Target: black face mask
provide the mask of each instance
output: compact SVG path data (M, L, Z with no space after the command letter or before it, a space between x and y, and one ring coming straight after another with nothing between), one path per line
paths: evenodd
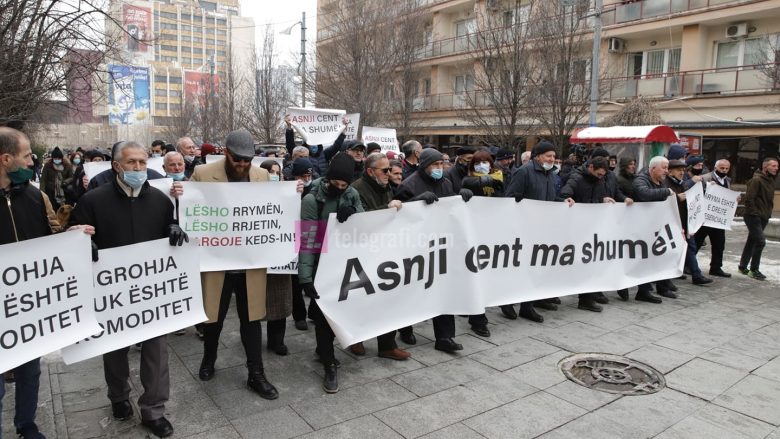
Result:
M327 192L328 196L335 198L337 198L341 196L346 190L347 189L341 189L334 186L330 184L328 184Z
M715 173L718 177L722 179L727 177L728 175L728 173L722 173L718 171L715 171Z
M692 168L690 172L694 175L701 175L703 171L703 169L700 169Z

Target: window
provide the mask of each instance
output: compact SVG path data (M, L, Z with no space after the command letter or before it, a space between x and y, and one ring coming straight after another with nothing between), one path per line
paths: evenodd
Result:
M468 74L463 75L459 75L455 77L455 93L463 93L469 91L473 91L475 87L474 79L472 75Z
M637 77L642 76L659 76L679 72L681 48L671 48L669 49L663 49L631 53L628 56L628 75Z
M192 48L192 52L193 54L197 54L199 55L203 53L203 49L202 48L194 47Z
M181 84L182 82L182 77L170 76L168 82L172 84Z
M155 89L155 96L167 96L167 90L165 89Z
M769 41L767 37L759 37L735 41L731 41L716 43L716 47L715 68L724 68L755 65L767 63L772 61L772 56ZM771 37L776 39L776 36Z
M455 37L461 37L475 32L475 19L469 19L467 20L463 20L455 23Z
M431 80L428 78L424 79L423 80L423 88L425 95L430 95L431 93Z
M167 77L164 75L155 75L154 77L154 81L157 82L167 82Z
M166 45L161 45L160 48L161 50L177 52L177 48L176 46Z
M177 30L177 24L175 23L171 23L162 22L160 25L162 29Z
M158 110L166 110L167 108L167 103L155 103L155 109Z
M175 20L179 19L178 18L176 13L165 12L161 11L159 14L160 18L165 18Z
M188 21L192 20L192 18L190 14L181 13L181 20L185 20Z
M226 19L222 18L218 19L216 21L217 24L222 26L226 26L227 22Z
M207 1L200 0L199 3L200 7L205 10L210 11L216 11L217 7L216 3Z

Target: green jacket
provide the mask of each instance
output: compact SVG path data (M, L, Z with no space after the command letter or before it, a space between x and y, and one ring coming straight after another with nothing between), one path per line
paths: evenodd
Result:
M768 219L772 216L774 196L774 188L775 182L773 178L766 175L758 169L747 183L746 195L744 199L744 215L750 215L757 216L763 219Z
M363 209L368 212L377 210L386 209L388 204L393 200L394 194L392 189L389 184L384 187L381 186L369 176L364 173L359 179L352 183L352 187L356 189L359 194Z
M357 212L364 212L358 192L351 186L337 199L328 197L326 189L326 179L320 178L312 182L310 192L302 199L301 216L301 221L321 221L316 227L326 227L329 214L337 212L338 208L344 206L353 206ZM313 282L319 258L319 253L300 251L299 256L298 272L300 284ZM316 232L309 228L306 232Z

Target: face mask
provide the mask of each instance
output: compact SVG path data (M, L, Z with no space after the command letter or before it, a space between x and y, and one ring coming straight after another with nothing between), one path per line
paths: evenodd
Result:
M53 163L56 165L61 165L62 163L62 159L53 159Z
M434 169L433 169L430 175L434 180L438 180L442 178L443 176L443 169L441 168L436 168Z
M79 158L75 158L74 157L73 162L75 165L79 165L81 163L81 159Z
M310 147L310 153L313 154L317 154L319 150L318 145L313 145L311 146Z
M139 190L147 180L147 171L124 171L122 179L127 185L136 190Z
M700 169L692 168L691 171L692 174L695 175L701 175L703 170L704 169Z
M175 181L183 181L185 177L185 173L183 172L179 173L175 173L171 174L172 173L167 173L166 176L173 179Z
M609 170L612 171L613 171L617 168L614 166L609 166Z
M327 191L329 196L334 197L339 197L347 190L345 189L340 189L328 183L328 187Z
M488 162L481 162L483 163L476 164L474 167L475 172L479 173L488 174L490 171L490 163Z
M279 175L272 174L271 176L270 174L270 181L280 181L280 179Z
M190 156L186 155L185 154L184 159L187 163L192 163L194 161L195 157L194 156Z
M28 182L34 175L34 171L26 167L21 167L13 171L8 172L7 174L11 181L12 185L16 185Z
M716 171L715 170L716 175L722 179L727 177L728 175L728 173L723 173Z
M550 171L554 166L554 164L550 163L542 163L542 166L545 171Z
M560 170L558 166L554 166L552 170L552 173L556 175L558 174Z
M160 153L152 153L152 157L154 158L158 158L162 156L161 155Z

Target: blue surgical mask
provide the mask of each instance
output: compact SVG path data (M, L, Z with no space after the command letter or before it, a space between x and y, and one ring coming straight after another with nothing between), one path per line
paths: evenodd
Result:
M181 173L167 173L166 176L173 179L175 181L183 181L185 178L185 173L183 172L179 172Z
M475 172L479 173L488 174L489 174L490 170L490 163L488 162L481 162L483 163L476 164L474 167Z
M430 176L435 180L438 180L442 178L443 176L443 169L441 168L436 168L434 169L433 169Z
M81 163L81 159L79 158L75 158L74 157L73 162L75 165L79 165Z
M53 159L53 163L56 165L61 165L62 163L62 159Z
M158 158L162 156L160 153L152 153L152 157L154 158Z
M310 153L312 154L316 154L318 151L319 150L318 145L311 145L310 148Z
M123 173L123 180L127 185L136 190L139 190L147 180L147 171L126 171L126 169Z
M271 174L270 177L270 181L280 181L280 179L279 175L273 174Z

